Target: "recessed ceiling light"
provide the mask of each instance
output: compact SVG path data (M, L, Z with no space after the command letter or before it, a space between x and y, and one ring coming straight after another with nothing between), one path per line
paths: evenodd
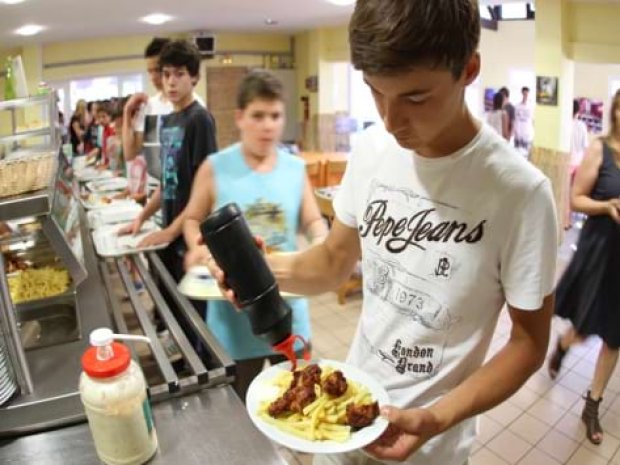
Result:
M326 1L335 5L342 6L346 6L354 4L356 0L326 0Z
M25 0L0 0L2 3L11 5L14 4L22 3Z
M28 25L26 25L21 27L16 30L15 31L16 34L24 36L30 36L35 35L41 32L44 28L43 26L32 24Z
M265 22L266 25L270 26L274 26L278 24L278 21L272 18L266 18L264 22Z
M153 14L152 14L142 17L141 20L142 21L152 25L160 25L170 21L173 19L172 16L164 14L157 13Z

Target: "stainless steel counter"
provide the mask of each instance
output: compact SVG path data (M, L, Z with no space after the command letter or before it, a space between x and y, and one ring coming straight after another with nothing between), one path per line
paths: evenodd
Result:
M149 465L245 465L249 464L272 465L286 465L285 461L270 442L253 426L242 404L228 385L203 390L197 393L153 405L154 420L159 442L159 450ZM9 465L100 465L87 424L81 424L61 429L10 440L0 440L0 464Z

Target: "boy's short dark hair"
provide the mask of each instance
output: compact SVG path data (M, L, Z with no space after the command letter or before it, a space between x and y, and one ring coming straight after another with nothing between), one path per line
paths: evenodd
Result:
M523 87L522 87L521 91L524 92L528 92L530 91L529 87L525 86Z
M455 78L460 77L468 61L477 50L480 38L480 20L478 0L358 0L349 25L349 36L352 62L356 68L370 74L395 74L407 71L418 65L449 68Z
M244 77L239 86L237 97L237 108L241 110L245 109L250 103L258 99L270 101L283 101L283 87L281 82L272 74L266 71L253 71Z
M119 108L115 108L111 115L111 118L113 121L120 118L123 118L123 111L122 107L117 107Z
M112 111L110 103L108 100L99 102L97 109L97 113L105 113L109 115L111 115Z
M200 61L201 60L199 51L195 45L186 40L175 40L169 42L162 50L159 56L159 62L160 68L167 66L178 68L186 67L187 70L191 77L195 77L199 75Z
M156 57L160 55L162 50L171 40L167 38L163 38L155 37L151 41L147 46L144 54L145 58L149 58Z
M507 87L503 87L499 89L499 92L503 94L506 98L509 98L510 94L509 89Z

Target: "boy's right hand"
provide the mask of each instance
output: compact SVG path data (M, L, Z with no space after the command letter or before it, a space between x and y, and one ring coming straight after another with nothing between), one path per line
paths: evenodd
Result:
M139 109L142 104L146 104L148 101L148 95L145 93L134 93L130 98L125 105L124 110L125 114L131 118L133 118Z
M191 268L195 266L202 265L208 266L207 262L211 256L207 248L203 245L200 245L190 250L188 250L185 256L184 261L185 270L187 271Z
M143 221L140 216L131 223L124 226L118 230L117 235L120 236L130 234L137 235L143 225Z

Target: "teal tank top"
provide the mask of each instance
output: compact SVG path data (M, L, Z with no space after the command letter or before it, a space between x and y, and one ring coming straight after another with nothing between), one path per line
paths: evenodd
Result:
M246 163L241 151L241 144L235 144L209 157L209 162L212 166L216 197L215 210L230 202L236 202L241 208L253 234L261 236L265 241L268 249L275 251L293 251L297 249L297 240L296 236L300 226L300 215L305 179L305 165L302 159L278 150L276 166L270 173L259 173L251 169ZM246 315L234 309L232 305L225 301L209 301L206 323L233 360L241 360L262 357L275 354L269 345L253 335L249 320ZM298 334L309 340L311 335L307 299L287 299L293 311L293 333ZM295 350L302 350L302 343L297 340Z

